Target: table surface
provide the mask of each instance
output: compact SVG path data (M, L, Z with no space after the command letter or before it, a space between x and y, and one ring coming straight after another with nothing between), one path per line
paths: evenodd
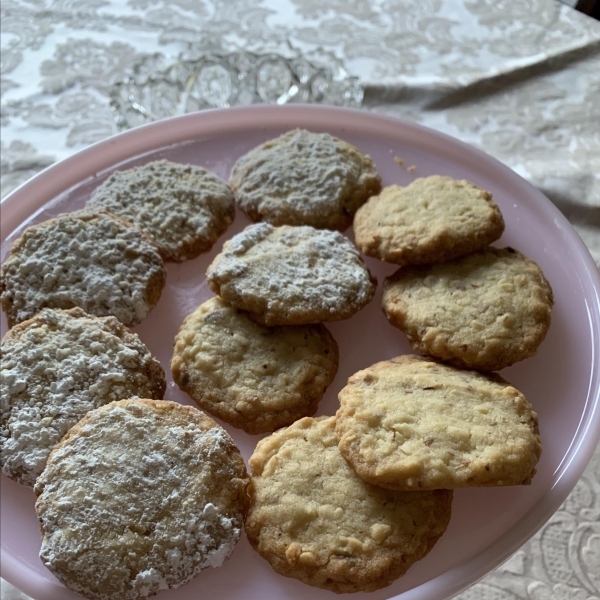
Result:
M600 266L600 24L555 0L261 0L175 0L167 3L160 0L3 0L1 20L1 183L3 196L46 166L118 131L107 100L110 90L145 54L159 52L172 61L190 43L210 51L242 48L258 50L283 48L289 43L306 53L322 47L342 59L350 75L357 76L365 89L364 109L421 123L479 147L494 156L542 190L572 222ZM458 597L462 600L600 600L600 449L567 501L545 526L507 562ZM26 597L2 580L1 600L19 600Z

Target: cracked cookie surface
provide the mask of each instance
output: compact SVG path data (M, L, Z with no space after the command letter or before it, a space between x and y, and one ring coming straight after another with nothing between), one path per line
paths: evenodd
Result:
M541 442L536 414L523 394L498 376L453 368L419 356L408 355L378 363L353 375L339 395L340 407L335 418L340 451L350 465L365 481L391 489L404 490L426 490L481 486L528 485L535 473L535 466L541 455Z
M445 490L429 492L396 492L371 485L359 478L346 463L338 449L334 417L311 418L307 417L261 440L250 460L251 474L250 494L251 502L246 528L249 541L259 554L268 561L276 572L337 593L370 592L385 587L404 574L411 565L425 556L444 532L450 519L452 492Z

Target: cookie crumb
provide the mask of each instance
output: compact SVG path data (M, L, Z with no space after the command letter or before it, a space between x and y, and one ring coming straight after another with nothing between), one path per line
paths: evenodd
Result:
M408 167L407 166L407 171L411 173L414 173L416 170L416 166L412 165Z
M404 160L396 156L395 155L394 160L397 164L401 166L404 165Z

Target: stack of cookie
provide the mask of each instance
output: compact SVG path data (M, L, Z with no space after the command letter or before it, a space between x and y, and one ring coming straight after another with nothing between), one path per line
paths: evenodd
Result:
M452 491L445 490L410 492L391 490L364 481L349 465L339 449L336 431L336 417L303 418L260 441L251 459L250 507L245 531L252 546L280 574L338 593L371 592L389 585L429 552L447 528L451 513Z
M250 501L246 530L250 543L276 572L337 593L374 591L392 583L432 549L449 524L455 487L523 485L531 483L542 450L536 414L521 392L496 375L463 370L418 356L403 356L371 366L353 375L339 395L340 407L335 417L304 418L260 441L249 462L251 470Z
M250 542L278 573L336 592L373 591L388 585L429 552L447 528L450 519L453 488L530 484L542 451L536 415L523 395L499 376L462 370L419 356L404 356L371 366L353 375L339 395L340 407L335 417L305 418L259 442L251 460L250 509L245 527Z
M234 201L230 187L204 168L159 161L126 171L117 171L93 192L86 210L65 214L25 230L11 247L11 253L0 271L1 302L11 329L2 341L2 446L0 461L4 473L22 483L33 486L53 446L88 412L110 402L131 397L163 398L166 384L163 368L129 327L140 323L158 302L167 277L163 259L181 261L208 250L234 219Z
M45 308L33 318L14 326L2 340L2 407L0 463L4 474L22 484L34 487L42 535L41 561L65 586L93 600L144 598L166 588L181 585L207 566L221 566L238 541L248 505L246 490L248 478L242 457L229 434L199 410L162 400L166 385L164 370L140 339L114 317L93 317L78 308L63 311Z
M9 258L2 266L0 277L0 301L11 327L34 316L43 308L68 309L76 306L95 316L114 316L127 326L138 325L157 303L166 282L166 272L163 260L179 262L193 258L208 250L233 221L235 206L231 188L215 175L200 167L173 163L163 160L128 170L114 172L92 195L85 210L63 215L27 229L12 246Z
M391 186L369 200L356 214L354 225L357 246L366 254L401 267L384 282L383 309L390 323L402 330L415 350L459 367L488 371L500 370L516 362L535 355L549 328L553 296L550 286L537 264L512 248L497 249L488 246L502 235L504 228L503 218L490 193L468 182L437 175L416 180L407 187Z
M128 326L139 324L157 303L166 280L165 260L180 262L208 251L233 220L235 207L230 187L204 168L160 161L127 171L116 172L93 193L86 210L63 215L30 228L13 244L8 260L2 265L0 299L11 328L2 341L2 397L0 465L4 474L22 484L34 487L42 533L41 560L67 587L92 599L138 599L186 582L207 566L220 566L231 553L240 536L247 509L247 475L242 456L229 435L202 411L162 400L166 386L164 369Z
M72 427L90 411L115 401L131 397L162 399L166 388L165 374L161 365L139 338L114 317L95 317L87 314L81 309L57 310L46 308L32 318L13 327L2 340L2 407L0 463L4 474L21 483L33 487L45 466L48 455Z
M405 332L412 347L428 357L406 356L377 364L354 375L340 394L341 407L336 416L340 450L352 468L366 481L392 489L405 490L453 489L458 487L530 484L541 452L537 415L523 395L498 375L484 371L496 371L534 355L549 330L553 293L539 266L512 248L497 249L487 245L499 238L505 228L502 216L490 193L469 182L440 176L418 179L405 188L389 186L358 210L354 224L357 244L364 253L401 266L384 282L383 309L390 323Z
M349 318L373 299L376 284L355 247L346 237L330 229L344 229L348 227L356 210L374 193L380 191L380 179L369 158L347 143L328 135L295 130L266 143L239 159L232 171L230 181L238 205L253 220L262 222L250 226L227 242L207 271L207 284L218 295L201 306L185 320L176 338L171 367L174 379L202 408L227 422L252 434L269 432L315 413L319 402L335 376L338 366L338 346L323 323Z
M531 483L542 450L536 414L523 394L497 375L478 372L500 369L535 353L549 326L552 292L539 267L511 248L500 250L488 247L504 232L504 220L490 193L468 182L435 175L404 188L391 185L358 209L354 222L357 245L366 254L402 266L384 285L384 310L390 322L402 328L415 348L438 359L408 355L379 363L352 376L340 394L340 408L335 417L304 418L260 441L251 459L250 509L246 526L249 541L277 572L335 592L373 591L390 584L430 550L449 524L453 489L460 487L522 485ZM269 259L254 249L264 239L278 238L277 230L267 225L252 227L217 258L207 274L210 287L229 303L249 312L253 320L272 326L303 312L309 295L299 284L316 264L315 260L297 274L296 252L287 260L289 242L273 250ZM279 147L276 139L246 156L234 167L233 188L242 190L242 204L252 219L263 219L278 225L285 221L278 209L280 197L261 186L269 177L258 177L248 164L266 157L267 168L277 170L267 157ZM314 268L315 288L321 280L319 270ZM281 290L293 289L288 302ZM288 141L297 135L293 132L279 139ZM250 170L252 185L243 185ZM286 154L282 149L275 154L278 161ZM315 298L328 296L323 290Z

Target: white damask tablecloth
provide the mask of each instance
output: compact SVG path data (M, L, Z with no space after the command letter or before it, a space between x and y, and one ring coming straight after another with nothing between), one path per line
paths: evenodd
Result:
M1 20L1 176L3 196L46 166L118 131L107 100L112 85L123 78L144 54L159 52L172 61L189 43L208 50L243 48L259 51L282 49L288 42L305 53L320 47L334 52L365 88L363 108L421 123L483 148L541 189L570 219L600 265L600 24L555 0L170 0L3 0ZM600 600L600 454L599 450L570 497L544 528L505 564L458 597L462 600ZM20 600L23 596L3 580L1 600Z

